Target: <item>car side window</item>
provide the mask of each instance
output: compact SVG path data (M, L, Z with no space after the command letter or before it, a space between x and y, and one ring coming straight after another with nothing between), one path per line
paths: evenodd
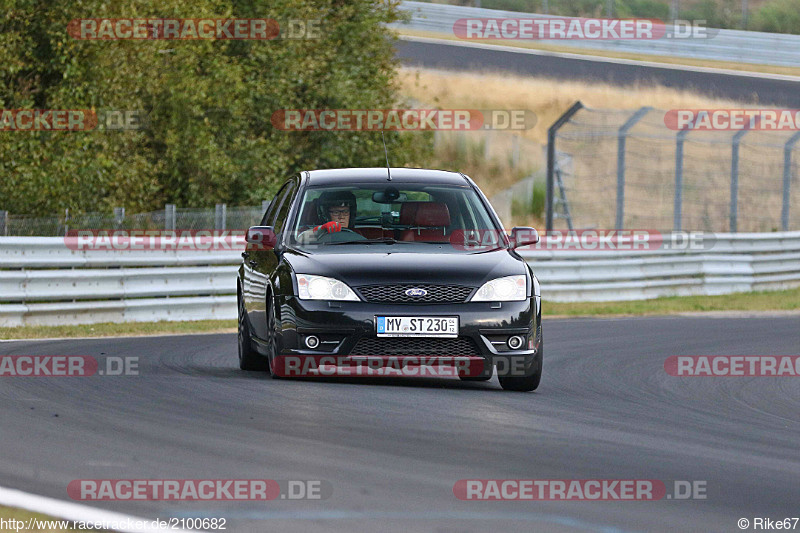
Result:
M277 210L275 219L270 225L274 226L274 230L276 234L281 234L287 219L297 188L294 182L290 182L287 186L285 193L281 199L281 203Z
M269 226L273 225L276 213L282 202L291 182L286 182L279 190L268 207L261 221L261 226Z

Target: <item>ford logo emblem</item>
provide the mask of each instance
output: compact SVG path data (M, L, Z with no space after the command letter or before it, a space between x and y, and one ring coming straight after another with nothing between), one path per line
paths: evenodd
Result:
M405 295L412 297L421 297L427 295L427 291L425 289L417 288L410 288L405 291Z

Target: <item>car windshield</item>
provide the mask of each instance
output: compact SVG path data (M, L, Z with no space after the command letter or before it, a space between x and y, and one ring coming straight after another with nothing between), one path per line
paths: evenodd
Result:
M479 240L486 244L486 234L492 234L500 247L504 245L500 232L477 193L469 186L416 183L391 184L379 183L332 187L310 187L305 190L295 217L293 228L289 233L289 243L299 247L316 247L320 245L363 244L401 244L447 245L457 249L469 250L464 245Z

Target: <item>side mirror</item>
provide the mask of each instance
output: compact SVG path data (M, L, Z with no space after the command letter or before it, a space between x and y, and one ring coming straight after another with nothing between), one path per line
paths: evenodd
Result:
M248 246L249 249L262 250L273 250L277 242L277 237L272 226L254 226L247 229L246 240L247 244L252 246Z
M531 227L513 227L510 238L512 248L517 248L521 246L538 243L540 239L537 230Z

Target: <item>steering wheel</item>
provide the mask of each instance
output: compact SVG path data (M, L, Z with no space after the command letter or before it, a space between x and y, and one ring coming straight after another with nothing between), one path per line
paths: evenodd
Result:
M317 243L338 242L348 242L366 240L366 239L363 235L348 228L342 228L339 232L327 233L322 234L321 236L317 238ZM352 234L358 238L352 239L348 234L347 238L340 238L342 233L346 232Z

